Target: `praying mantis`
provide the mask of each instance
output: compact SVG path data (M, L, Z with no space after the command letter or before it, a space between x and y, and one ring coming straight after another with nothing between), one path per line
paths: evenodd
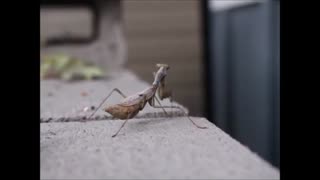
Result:
M206 129L208 127L203 127L196 124L181 107L177 106L162 106L159 100L156 96L156 92L161 100L168 98L172 101L172 92L166 88L165 83L165 79L167 75L167 71L169 70L169 65L165 64L157 64L156 66L159 68L157 72L153 74L154 76L154 80L151 86L147 88L142 91L137 93L130 96L126 96L122 91L115 87L106 97L89 117L88 120L92 117L108 98L115 92L119 93L124 99L120 103L112 105L108 105L108 106L104 108L104 111L110 114L114 117L124 121L121 126L118 130L112 137L116 137L120 131L124 126L128 120L134 118L139 112L139 111L143 110L146 104L149 103L150 106L154 108L161 108L167 116L169 114L165 110L165 108L175 108L181 110L186 117L198 128L202 129ZM156 100L159 105L155 105L155 100Z

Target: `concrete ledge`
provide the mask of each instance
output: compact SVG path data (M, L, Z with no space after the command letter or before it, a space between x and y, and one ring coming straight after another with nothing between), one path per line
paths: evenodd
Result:
M95 121L84 123L79 122L61 123L41 123L41 179L152 179L156 178L167 179L185 179L189 178L196 179L279 179L279 171L271 166L247 148L239 143L207 120L203 118L193 118L198 124L208 126L210 129L199 129L194 126L184 117L170 118L133 119L128 122L117 137L111 139L111 135L120 127L122 121Z

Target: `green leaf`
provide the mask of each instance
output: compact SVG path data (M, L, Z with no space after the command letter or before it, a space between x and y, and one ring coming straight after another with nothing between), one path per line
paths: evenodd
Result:
M70 70L68 71L66 71L61 74L61 79L67 81L72 80L74 72L75 71Z
M102 70L96 67L92 67L94 66L90 67L84 67L81 72L82 72L83 76L84 74L85 79L89 80L94 78L97 77L102 77L104 75Z

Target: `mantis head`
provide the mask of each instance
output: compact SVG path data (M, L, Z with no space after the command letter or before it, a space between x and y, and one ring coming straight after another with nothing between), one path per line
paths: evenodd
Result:
M157 64L155 65L159 68L163 67L167 70L169 70L170 66L169 68L169 65L165 64Z
M154 84L159 84L162 79L166 77L167 73L167 70L169 70L169 65L165 64L157 64L156 66L159 68L157 72L154 75L154 79L155 77L153 84L156 85Z

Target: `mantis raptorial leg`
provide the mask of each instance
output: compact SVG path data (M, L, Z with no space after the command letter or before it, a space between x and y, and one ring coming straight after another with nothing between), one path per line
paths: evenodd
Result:
M98 110L103 104L112 94L113 92L117 92L118 93L124 98L128 97L117 88L114 88L108 95L100 104L96 109L89 117L88 119L90 119Z

